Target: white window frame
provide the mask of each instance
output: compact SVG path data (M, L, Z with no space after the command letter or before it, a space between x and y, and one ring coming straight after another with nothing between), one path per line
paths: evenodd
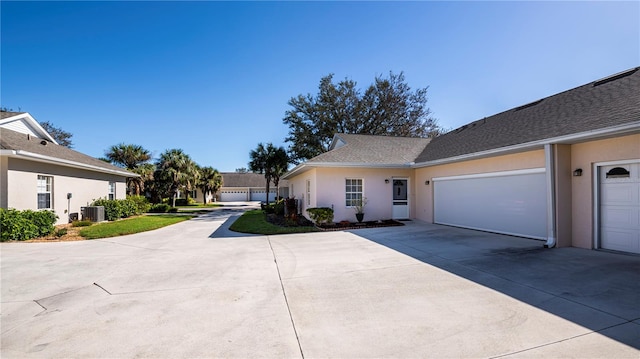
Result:
M107 199L110 200L115 200L116 198L116 182L112 182L110 181L108 185L108 192Z
M37 209L53 209L53 176L39 175L37 177ZM43 194L48 195L48 206L41 206L40 195Z
M311 182L310 180L306 180L306 204L308 208L311 204Z
M354 207L354 200L362 200L364 197L364 178L345 178L345 207ZM360 191L356 191L359 186ZM355 189L354 191L354 186L356 187Z

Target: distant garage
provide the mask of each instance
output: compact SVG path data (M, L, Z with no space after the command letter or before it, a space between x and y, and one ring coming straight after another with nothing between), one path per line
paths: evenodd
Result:
M225 189L220 191L220 201L225 202L247 201L249 197L248 194L248 189Z
M545 168L488 173L437 178L433 178L434 189L434 223L462 227L538 239L546 239L547 217L546 189Z
M253 201L257 201L266 202L266 190L264 189L251 189L250 192L250 200ZM269 192L269 200L272 201L276 199L277 191L276 189L270 189Z

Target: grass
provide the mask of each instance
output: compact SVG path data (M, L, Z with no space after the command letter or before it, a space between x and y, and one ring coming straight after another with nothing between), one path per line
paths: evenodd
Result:
M112 222L96 224L92 226L82 229L79 234L83 237L90 239L94 239L111 237L138 233L153 230L193 218L191 216L179 215L154 215L152 216L141 216Z
M283 227L267 222L264 213L260 210L252 210L246 212L230 226L230 230L243 233L259 234L266 235L281 234L300 233L315 232L319 230L314 227Z

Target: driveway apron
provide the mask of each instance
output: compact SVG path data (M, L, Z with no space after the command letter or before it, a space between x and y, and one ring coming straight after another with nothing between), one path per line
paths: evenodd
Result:
M544 249L539 241L414 222L401 227L272 236L246 236L227 231L230 222L241 213L232 211L213 211L207 215L155 231L108 239L63 243L1 243L1 357L6 358L41 357L199 357L268 358L497 357L594 357L639 358L640 352L639 272L640 257L570 248Z

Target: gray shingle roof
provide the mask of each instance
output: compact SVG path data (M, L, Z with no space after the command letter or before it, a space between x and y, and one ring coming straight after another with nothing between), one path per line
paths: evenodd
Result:
M639 122L640 116L640 68L635 68L621 74L587 84L471 123L434 139L427 145L414 162L418 163L437 160L541 140Z
M344 163L359 164L382 165L401 165L411 163L423 150L430 140L425 138L416 138L349 134L335 134L347 144L319 155L305 162L310 165L317 163Z
M0 119L3 119L15 116L21 114L25 113L23 112L18 112L4 111L0 111Z
M139 175L128 172L124 169L105 162L66 147L38 138L22 133L4 128L0 128L0 149L8 150L23 151L40 155L73 162L83 165L97 167L108 172L112 172L116 171L122 173L127 173L132 177Z
M266 183L265 179L264 174L253 173L249 172L248 173L230 172L223 172L221 174L223 178L223 187L253 187L264 188ZM286 187L289 183L285 180L280 180L279 187ZM274 186L272 182L270 186Z

